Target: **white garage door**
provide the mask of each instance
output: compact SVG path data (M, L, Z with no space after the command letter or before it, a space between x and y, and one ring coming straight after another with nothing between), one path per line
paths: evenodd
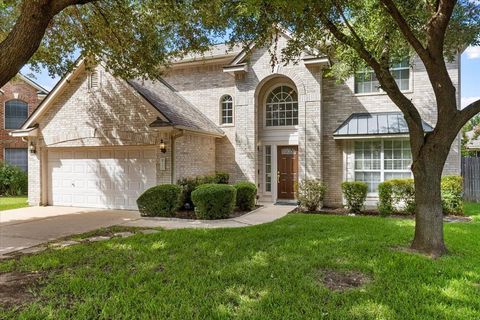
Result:
M70 149L48 150L48 172L49 176L48 191L48 201L50 205L71 206L118 209L137 209L136 200L143 191L156 184L155 150L151 148L140 148L132 149L128 148L108 149L103 148L91 149L77 149Z

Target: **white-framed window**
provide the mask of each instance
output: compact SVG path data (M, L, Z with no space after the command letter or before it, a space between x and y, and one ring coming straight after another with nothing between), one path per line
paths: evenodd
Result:
M221 111L221 123L222 125L227 124L233 124L233 98L229 95L224 95L221 99L220 103Z
M298 99L296 90L284 84L273 89L269 94L266 101L265 124L267 127L288 126L298 125Z
M382 92L379 82L375 74L371 69L355 72L354 81L354 90L356 94ZM398 86L401 91L406 91L410 90L410 75L411 77L409 58L406 58L399 63L394 64L390 67L390 71L396 82Z
M410 169L412 161L409 139L396 139L392 140L384 139L382 140L363 140L354 142L354 169L355 173L354 177L355 181L362 181L368 184L368 193L374 193L378 192L378 185L384 181L399 178L411 178L412 174Z
M17 129L21 128L21 127L28 117L28 105L26 102L16 99L5 102L4 115L4 121L5 129Z
M28 167L28 157L27 152L28 154L27 148L5 148L5 159L6 163L16 166L20 168L25 171L27 171Z
M272 190L272 149L271 145L266 145L265 148L265 192L271 192Z

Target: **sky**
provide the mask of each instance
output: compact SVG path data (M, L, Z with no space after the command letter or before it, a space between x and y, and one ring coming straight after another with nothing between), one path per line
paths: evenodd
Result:
M479 99L480 99L480 47L468 47L462 55L461 62L461 87L462 107L466 106L470 103ZM59 79L58 77L54 78L50 77L46 71L42 71L41 73L33 74L35 77L34 81L49 90L52 89ZM30 75L33 73L25 66L21 71L26 75Z

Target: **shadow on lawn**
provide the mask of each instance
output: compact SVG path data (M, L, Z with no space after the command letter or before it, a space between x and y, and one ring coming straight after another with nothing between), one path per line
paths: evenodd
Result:
M31 315L53 310L59 314L72 315L81 310L88 316L93 316L100 309L103 315L114 318L120 315L124 317L213 318L331 318L335 319L378 318L396 319L415 318L423 319L432 318L464 319L473 318L480 308L478 297L480 278L478 250L464 249L465 238L480 238L480 224L458 224L446 227L447 244L451 238L451 255L434 261L421 256L390 250L393 246L408 245L413 232L412 223L378 218L292 215L273 223L249 228L235 229L162 231L156 234L74 247L33 257L27 257L6 269L62 269L39 294L49 302L27 306L23 314ZM358 271L371 277L372 281L364 287L343 292L332 292L317 281L319 270ZM61 296L75 297L69 306Z

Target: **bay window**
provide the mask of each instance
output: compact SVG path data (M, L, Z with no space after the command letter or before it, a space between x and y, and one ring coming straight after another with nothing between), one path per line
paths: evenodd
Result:
M409 140L405 139L401 140L397 139L391 140L366 140L354 142L354 177L355 181L362 181L368 184L368 193L374 193L378 192L378 185L384 181L399 178L411 178L412 174L410 168L412 161Z

